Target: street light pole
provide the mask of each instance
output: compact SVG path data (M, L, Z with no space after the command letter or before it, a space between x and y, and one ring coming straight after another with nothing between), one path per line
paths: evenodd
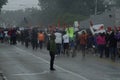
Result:
M98 1L96 0L95 1L95 15L97 15L97 5Z

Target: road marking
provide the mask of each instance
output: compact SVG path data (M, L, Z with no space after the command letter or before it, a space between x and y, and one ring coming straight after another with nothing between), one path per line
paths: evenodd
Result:
M13 74L13 76L29 76L38 75L42 75L48 73L48 71L44 71L40 73L25 73L17 74Z
M89 80L89 79L81 75L68 70L63 68L56 65L54 66L59 69L72 75L82 79L83 80ZM34 55L30 52L28 52L22 49L15 46L14 46L16 49L22 52L24 52L28 54L29 55L31 55L38 59L39 59L48 64L49 64L49 61L46 60L40 57ZM20 54L22 54L21 52ZM32 54L29 54L30 53Z

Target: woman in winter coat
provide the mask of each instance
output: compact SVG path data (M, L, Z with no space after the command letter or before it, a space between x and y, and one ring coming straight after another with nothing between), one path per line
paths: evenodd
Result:
M105 34L104 33L100 33L98 37L97 36L97 41L98 49L100 54L100 58L104 57L103 56L103 54L105 50L106 41Z

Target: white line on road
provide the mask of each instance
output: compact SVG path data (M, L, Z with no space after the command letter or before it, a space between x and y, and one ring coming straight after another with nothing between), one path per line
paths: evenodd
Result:
M40 73L28 73L16 74L12 74L15 76L31 76L36 75L40 75L48 73L48 71L44 71Z
M63 68L56 65L54 66L57 67L59 69L72 75L80 78L83 80L90 80L85 77L81 75L68 70ZM49 61L46 60L40 57L36 56L33 54L32 53L30 54L30 52L28 52L22 49L15 46L16 49L22 52L24 52L28 54L28 55L31 55L38 59L39 59L48 64L49 64Z

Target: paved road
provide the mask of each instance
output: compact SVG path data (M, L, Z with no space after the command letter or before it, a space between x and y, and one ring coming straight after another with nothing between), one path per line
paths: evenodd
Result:
M55 65L56 71L50 71L49 68L49 56L48 51L44 50L46 49L40 50L35 50L33 51L31 47L29 48L28 49L23 46L19 44L15 46L11 46L6 44L0 44L0 70L2 70L7 79L8 80L120 80L120 65L119 63L115 63L109 60L105 59L101 59L97 57L92 56L88 54L85 59L82 58L80 53L79 52L75 58L63 56L57 56L55 61Z

